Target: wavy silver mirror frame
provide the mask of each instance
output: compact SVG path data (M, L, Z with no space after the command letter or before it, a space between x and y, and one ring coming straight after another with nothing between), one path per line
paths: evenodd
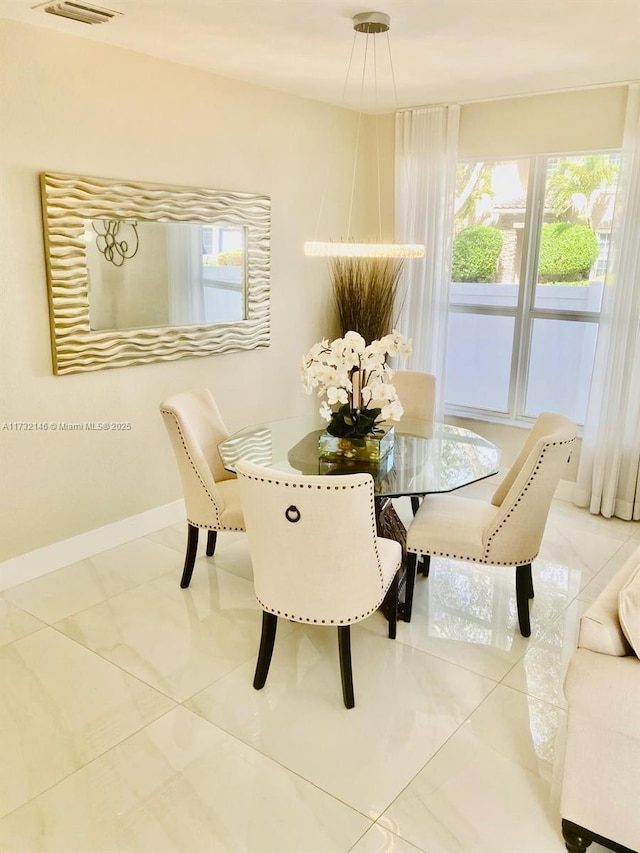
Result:
M42 173L40 177L43 213L54 373L60 374L74 373L270 346L270 197L261 195L159 185L59 174ZM154 222L228 223L246 228L246 319L212 325L189 325L98 331L90 329L86 243L83 238L86 219L129 219Z

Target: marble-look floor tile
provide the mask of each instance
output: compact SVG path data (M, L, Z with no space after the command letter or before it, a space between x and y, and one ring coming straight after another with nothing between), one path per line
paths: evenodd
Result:
M4 596L0 595L0 646L7 644L36 631L46 626L45 624L17 606L6 600Z
M640 545L640 542L636 541L634 537L630 537L619 549L610 560L606 563L579 592L578 598L585 602L590 603L594 602L606 586L614 577Z
M502 683L528 695L563 708L567 707L563 686L568 666L577 645L580 618L588 606L577 598L572 602L564 613L542 634L504 678Z
M178 583L182 571L182 567L171 549L142 538L125 544L5 591L5 598L45 622L51 624L138 585L168 572L174 573Z
M366 818L182 707L170 712L73 775L5 818L1 826L4 853L139 853L292 853L346 853L371 824Z
M402 642L499 682L524 655L534 641L545 633L577 594L580 575L566 567L536 559L533 566L535 597L530 604L532 638L523 638L519 632L515 591L515 569L485 566L442 558L432 558L429 577L417 576L411 623L399 623L398 639ZM382 633L386 624L381 616L363 623L367 629Z
M429 853L460 853L464 851L480 851L487 853L565 853L556 798L553 794L556 761L555 746L558 732L564 724L564 711L505 687L499 686L458 730L380 818L379 823Z
M178 578L170 574L130 590L57 623L59 630L177 701L181 701L214 682L248 660L255 664L260 640L262 612L256 601L252 583L198 561L190 587L185 590L180 589ZM291 623L283 621L282 632L292 631Z
M352 631L352 654L356 708L348 710L343 706L335 629L303 625L288 636L277 638L267 684L260 692L252 688L253 664L245 665L190 700L186 705L219 726L373 819L380 814L494 686L493 682L407 646L353 626Z
M0 661L3 675L0 696L0 801L3 814L12 810L57 782L173 707L169 699L51 628L47 627L0 649Z
M427 853L427 851L422 851L417 847L384 828L378 824L374 824L352 848L350 853Z
M540 553L541 556L559 563L581 570L583 577L580 588L585 586L591 579L615 554L631 535L630 523L614 519L607 519L597 516L591 516L588 511L557 500L553 505L549 515Z

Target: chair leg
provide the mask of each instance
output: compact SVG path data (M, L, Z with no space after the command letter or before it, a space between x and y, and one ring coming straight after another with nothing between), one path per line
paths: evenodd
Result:
M421 557L421 565L420 570L421 574L425 577L429 577L430 565L430 555L424 554Z
M516 567L516 593L518 617L520 632L523 637L529 637L531 633L529 613L529 600L532 596L533 589L532 585L531 568L530 564Z
M411 496L411 504L413 515L415 516L420 506L420 498L417 496Z
M338 626L338 641L340 666L343 696L345 707L349 709L353 708L355 704L352 673L350 634L350 624L343 626Z
M190 583L196 559L199 532L199 528L188 523L188 530L187 547L185 561L182 578L179 586L183 589L188 587Z
M387 604L389 628L388 629L388 637L392 639L396 639L398 608L400 569L395 575L393 580L385 596L385 603Z
M208 532L206 552L206 556L213 556L215 552L216 545L217 539L217 531L213 530L209 530Z
M417 561L417 554L412 552L407 552L406 563L405 601L403 618L406 623L411 621L413 599L416 575Z
M254 678L253 685L256 690L262 689L265 685L269 669L276 636L277 626L277 616L273 614L263 611L262 618L262 630L258 658Z

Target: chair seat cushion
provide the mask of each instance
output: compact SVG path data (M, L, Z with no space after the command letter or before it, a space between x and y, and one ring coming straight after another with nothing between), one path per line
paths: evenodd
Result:
M245 530L244 518L241 504L238 479L234 478L221 481L216 484L225 503L225 507L220 516L220 529L227 530Z
M408 530L407 537L407 549L412 552L451 557L463 560L484 561L485 544L483 540L483 532L496 513L496 507L484 501L448 495L426 495Z

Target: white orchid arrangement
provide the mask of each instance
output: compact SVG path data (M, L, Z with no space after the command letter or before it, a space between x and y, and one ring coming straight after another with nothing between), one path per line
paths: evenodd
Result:
M348 331L344 337L330 342L326 339L314 345L302 359L301 372L305 392L311 394L316 388L319 397L325 396L320 409L321 416L328 421L327 432L338 437L362 438L366 436L381 434L380 423L389 420L398 421L404 412L391 380L394 373L386 362L387 356L408 356L411 351L411 343L395 331L367 345L363 337L358 332Z

